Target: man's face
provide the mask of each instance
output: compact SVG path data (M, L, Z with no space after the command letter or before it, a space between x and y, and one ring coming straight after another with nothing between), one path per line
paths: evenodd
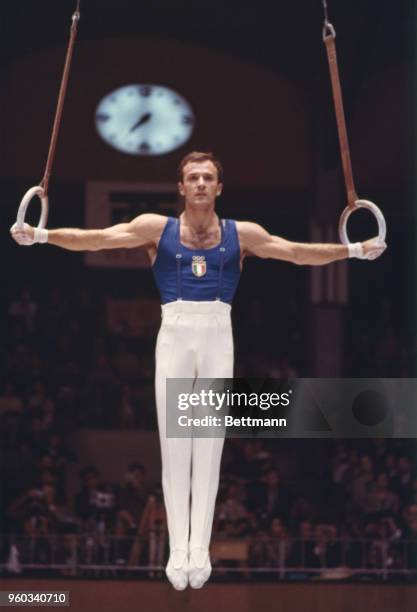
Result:
M186 204L203 208L213 205L216 197L220 195L222 190L222 184L218 182L217 170L213 162L208 160L201 162L188 162L183 169L183 181L178 183L178 188L181 195L185 197Z

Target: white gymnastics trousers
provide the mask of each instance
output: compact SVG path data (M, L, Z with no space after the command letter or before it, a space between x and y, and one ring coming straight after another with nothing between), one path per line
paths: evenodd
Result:
M167 438L166 433L166 378L184 378L195 379L189 391L197 390L199 378L233 378L233 342L230 312L231 306L221 301L199 302L177 300L162 306L162 324L158 335L156 351L156 401L162 460L162 482L166 509L171 553L175 551L191 551L196 548L208 550L210 541L216 497L218 489L221 458L224 441L223 437L199 438Z

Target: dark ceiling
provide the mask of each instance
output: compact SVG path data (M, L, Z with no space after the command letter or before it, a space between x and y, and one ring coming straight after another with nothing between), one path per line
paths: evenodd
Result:
M148 0L141 1L122 0L81 0L81 19L78 37L83 40L139 36L169 38L192 41L217 48L244 58L250 58L277 71L293 80L306 81L323 65L321 37L323 13L321 0L256 1L240 0ZM352 79L352 85L391 64L414 61L416 29L416 1L410 0L328 0L330 20L336 26L339 58L344 69L345 83ZM76 5L76 0L19 0L2 4L0 32L1 58L3 65L23 56L50 47L66 44L70 17Z
M339 167L340 163L326 56L322 39L323 11L322 0L253 1L241 0L81 0L81 17L78 34L78 41L143 38L157 40L173 39L205 46L266 67L276 74L294 82L305 95L306 106L314 133L314 148L320 152L321 162L325 167ZM398 167L397 182L414 182L415 112L417 88L414 84L416 78L417 0L327 0L329 17L337 32L337 45L346 115L349 127L356 108L362 112L368 107L368 119L362 119L362 125L374 124L367 137L361 128L360 138L380 142L378 150L370 155L373 159L388 146L392 158L384 154L385 164ZM5 75L12 62L58 46L62 53L67 43L72 14L76 6L76 0L11 0L3 4L0 16L0 65ZM385 89L373 89L384 98L378 108L383 109L375 122L378 98L374 98L370 108L363 104L368 84L381 82L385 80ZM7 77L0 80L0 93L9 96ZM208 75L215 85L215 75ZM358 145L358 137L352 141Z

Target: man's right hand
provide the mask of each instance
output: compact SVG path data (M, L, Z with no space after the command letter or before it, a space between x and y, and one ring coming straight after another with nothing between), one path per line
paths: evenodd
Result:
M35 244L35 231L33 227L26 223L25 222L23 228L18 228L16 223L11 227L10 232L12 237L19 245L28 246Z
M29 246L35 243L46 243L48 240L48 230L41 228L34 228L25 222L23 228L17 228L16 222L11 228L10 232L14 240L20 245Z

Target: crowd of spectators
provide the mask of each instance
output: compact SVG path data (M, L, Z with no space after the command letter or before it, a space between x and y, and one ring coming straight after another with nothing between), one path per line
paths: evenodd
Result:
M372 570L417 570L417 481L414 446L405 440L342 441L306 440L280 441L279 445L267 440L230 439L226 442L213 530L215 567L250 571L257 568L276 570L281 567L294 571L320 572L322 568L348 567L365 572ZM20 562L51 563L51 557L71 567L74 562L74 546L77 539L76 563L94 566L102 564L123 568L146 567L149 576L159 576L167 554L167 528L161 488L158 484L148 482L146 467L138 463L130 465L119 482L105 482L96 466L87 466L80 471L78 493L72 498L67 497L64 484L66 460L73 459L54 433L54 454L41 454L31 473L24 474L15 464L15 494L7 499L5 533L13 534L12 541L33 542L31 551L23 545L19 547ZM228 542L229 552L216 557L216 546ZM236 554L231 542L244 543L244 554ZM51 549L50 535L58 538Z
M417 535L417 480L414 441L376 439L361 441L339 441L295 440L287 441L286 448L277 456L277 445L267 446L266 442L234 440L226 447L222 484L216 513L215 532L226 537L250 536L254 543L249 549L249 558L253 555L253 563L276 566L277 557L271 542L287 541L284 549L279 549L284 556L286 566L298 567L301 562L313 567L322 566L321 543L326 542L326 565L332 567L342 564L342 540L346 540L343 553L346 564L349 560L368 567L375 563L372 546L365 550L367 554L365 560L360 544L356 550L348 546L348 540L372 540L374 546L387 545L386 555L392 556L391 566L399 568L416 567L415 546L406 552L404 546L398 543L405 539L415 540ZM302 555L302 540L310 540L310 552L306 549Z
M31 557L38 563L67 563L69 573L75 562L93 565L104 563L121 567L147 566L151 575L159 575L167 553L167 528L160 484L148 482L145 463L131 464L119 482L105 482L98 466L85 466L71 449L71 436L78 428L94 426L128 429L133 427L156 429L152 379L153 337L131 338L122 323L114 330L106 324L104 299L92 299L90 291L82 289L69 300L56 288L41 304L26 290L9 304L0 361L3 377L0 395L0 441L2 448L2 562L9 562L10 570ZM226 441L213 530L214 542L244 542L241 552L212 554L218 568L308 568L312 571L347 566L365 569L417 569L417 468L414 441L380 438L371 440L262 440L232 439ZM297 376L297 359L282 352L268 375L288 377ZM67 485L68 464L72 462L80 466L78 494L70 498ZM285 332L296 347L297 331L290 326ZM384 345L388 356L396 345L391 336ZM250 367L250 361L239 364L241 374ZM23 535L30 544L17 544ZM58 538L51 544L50 535Z
M109 314L112 298L85 288L72 292L65 292L57 287L38 299L27 289L11 300L5 313L5 323L2 330L3 342L0 348L0 413L13 411L27 414L26 406L34 408L36 401L40 412L53 411L64 429L82 427L154 429L156 422L155 417L153 379L155 338L157 334L160 308L159 302L146 299L146 316L154 322L138 331L129 319L131 313L119 311L119 317ZM239 315L238 326L246 332L236 339L237 349L236 376L282 377L296 375L303 361L296 356L302 354L301 345L302 340L297 320L302 319L295 300L290 298L280 305L287 324L277 331L279 339L271 332L263 333L259 326L271 313L262 310L261 302L255 298ZM14 405L8 396L11 386L15 391Z

